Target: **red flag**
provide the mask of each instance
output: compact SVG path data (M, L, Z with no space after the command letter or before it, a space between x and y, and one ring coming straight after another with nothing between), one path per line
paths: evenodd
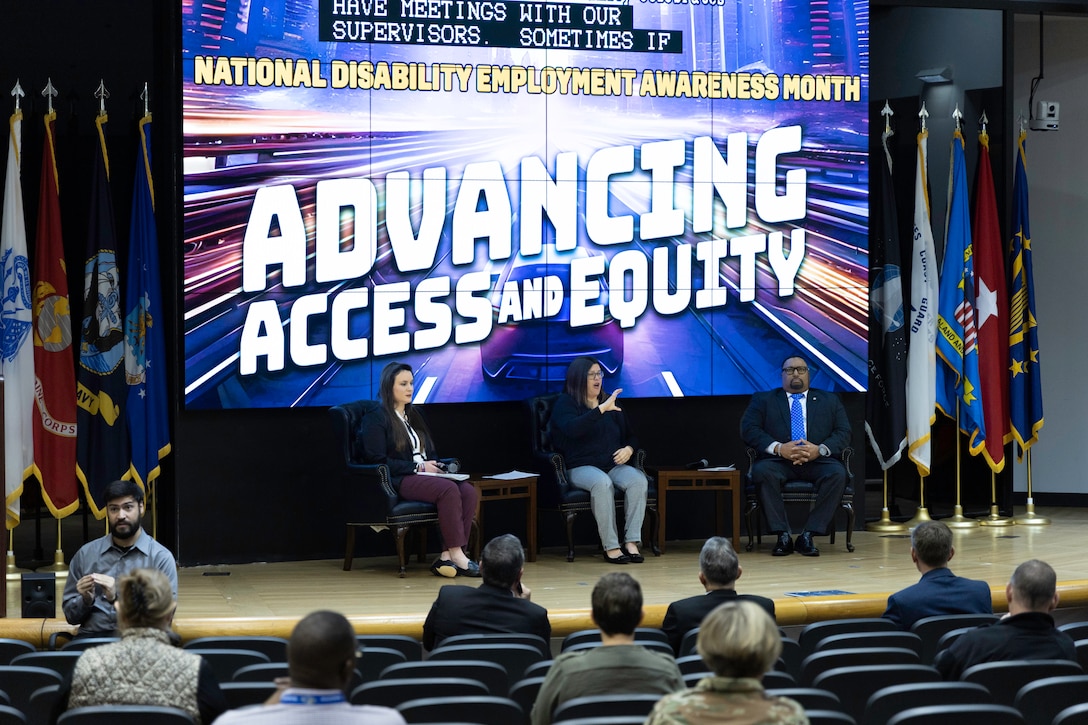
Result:
M979 160L976 175L975 202L972 221L974 256L978 359L984 425L986 440L982 452L993 471L1000 472L1004 465L1004 445L1009 438L1009 396L1006 367L1008 348L1006 336L1009 316L1002 245L988 144L988 135L984 130L979 136Z
M63 247L54 143L54 127L56 116L55 111L45 117L45 142L43 151L35 250L34 341L35 384L34 389L34 463L32 472L41 485L45 503L56 518L63 518L78 509L78 485L76 475L76 396L69 295Z

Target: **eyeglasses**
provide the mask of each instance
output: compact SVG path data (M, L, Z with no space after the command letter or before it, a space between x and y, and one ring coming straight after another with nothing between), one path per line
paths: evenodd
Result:
M788 375L799 374L803 375L809 372L809 367L785 367L781 369L783 373Z
M603 379L604 375L602 371L598 371L596 372L589 372L586 376L590 379Z

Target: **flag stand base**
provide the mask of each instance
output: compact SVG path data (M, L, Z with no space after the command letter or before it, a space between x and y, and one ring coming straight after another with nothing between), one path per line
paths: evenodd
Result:
M45 567L41 567L36 571L47 572L62 573L66 574L69 570L64 561L64 551L59 549L55 551L53 564Z
M1012 518L1006 517L1002 517L999 513L999 509L996 503L991 505L990 515L979 520L980 526L999 527L1003 527L1012 525L1016 523Z
M980 525L977 520L963 516L963 506L957 503L954 507L954 512L952 516L943 520L943 523L954 529L961 529L974 528Z
M919 506L914 517L905 523L905 525L908 529L914 527L923 522L932 520L927 508Z
M901 533L907 531L907 525L902 523L894 522L890 520L889 510L885 507L881 513L881 517L880 521L867 523L865 527L866 531L882 533Z
M1029 499L1026 506L1026 510L1024 514L1013 518L1014 523L1022 525L1049 525L1051 522L1049 518L1036 514L1034 508L1034 503Z
M30 570L18 567L15 564L14 552L9 550L7 554L7 567L6 572L9 577L14 576L18 577L21 573L29 572Z

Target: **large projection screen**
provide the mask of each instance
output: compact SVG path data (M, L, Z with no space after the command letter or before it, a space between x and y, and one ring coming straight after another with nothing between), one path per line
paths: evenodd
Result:
M567 364L580 354L598 358L607 376L605 387L636 397L734 395L778 386L781 359L799 350L813 367L813 386L842 391L864 391L867 382L868 196L868 3L849 0L582 3L465 0L183 0L184 306L185 406L190 409L320 406L375 396L380 369L394 359L416 368L416 402L515 401L560 388Z

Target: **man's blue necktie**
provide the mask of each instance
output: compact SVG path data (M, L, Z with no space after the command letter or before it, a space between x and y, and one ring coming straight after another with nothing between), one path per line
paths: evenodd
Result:
M792 441L804 440L805 436L805 431L804 418L801 403L804 394L791 394L791 406L790 410Z

